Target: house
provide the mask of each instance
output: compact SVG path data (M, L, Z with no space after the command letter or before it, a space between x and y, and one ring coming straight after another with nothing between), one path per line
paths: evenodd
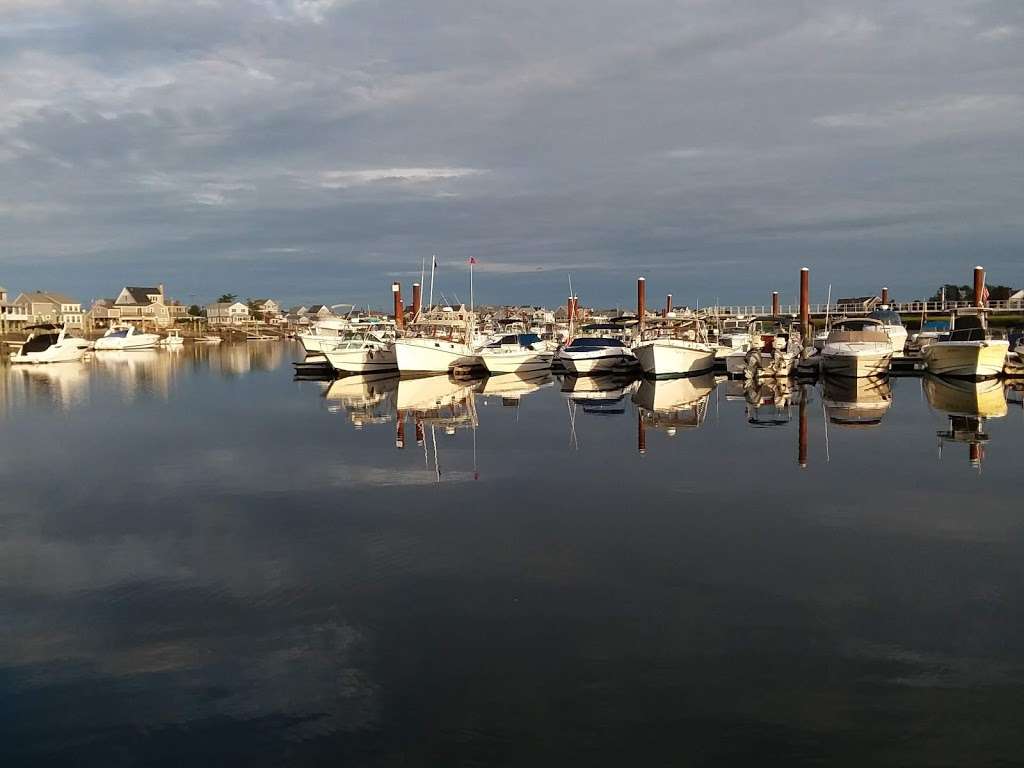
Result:
M9 331L22 329L29 323L29 317L23 308L9 303L7 290L0 285L0 335Z
M328 306L320 304L314 304L307 308L303 307L296 313L300 315L308 318L312 321L325 318L332 317L334 313Z
M206 305L207 321L210 326L238 325L251 321L249 306L241 302L230 303L226 302L219 302Z
M875 296L863 297L843 298L837 299L837 312L841 313L846 312L862 312L867 313L872 311L881 301L879 297Z
M29 293L21 293L12 304L19 309L29 323L64 323L70 328L83 328L84 314L81 303L65 295L53 292L36 291Z
M116 297L96 300L89 312L89 320L96 327L106 327L118 323L139 324L148 323L158 326L165 327L187 317L187 308L177 301L169 301L166 297L163 283L156 286L125 286Z
M280 304L270 299L251 299L248 304L250 311L254 317L265 322L275 322L282 316L282 310Z
M1011 292L1007 299L1009 308L1018 309L1024 309L1024 289L1022 289Z

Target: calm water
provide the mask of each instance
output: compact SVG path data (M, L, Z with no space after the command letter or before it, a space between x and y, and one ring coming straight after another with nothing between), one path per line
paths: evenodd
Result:
M293 382L291 344L265 343L192 350L112 354L81 366L0 370L0 765L716 765L753 763L910 766L1022 764L1024 688L1024 410L998 386L977 392L907 377L882 388L821 387L754 393L709 378L588 393L593 383L487 381L472 388L441 381Z

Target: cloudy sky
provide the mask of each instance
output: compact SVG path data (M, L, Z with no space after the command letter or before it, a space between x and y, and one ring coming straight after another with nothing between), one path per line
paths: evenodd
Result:
M408 284L434 252L442 265L438 289L467 299L466 259L478 258L477 299L556 302L565 295L568 272L584 302L630 301L635 275L646 274L652 296L671 291L679 302L761 301L773 287L791 298L801 264L812 267L813 293L855 294L890 285L897 299L921 296L946 280L968 281L974 263L986 264L993 282L1024 284L1024 4L1017 0L685 0L515 0L166 0L1 0L0 13L0 283L12 290L48 288L90 298L113 295L121 285L163 282L178 299L204 301L222 292L283 299L387 303L392 278Z

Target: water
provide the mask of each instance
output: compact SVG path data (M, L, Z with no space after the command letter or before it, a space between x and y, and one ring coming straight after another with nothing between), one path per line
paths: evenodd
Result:
M914 378L893 380L891 390L794 389L755 409L738 388L708 379L590 394L544 378L503 393L494 378L477 395L444 381L326 385L292 380L293 345L268 342L171 352L115 353L82 366L0 370L0 761L4 765L701 765L770 762L791 765L1008 765L1021 761L1020 707L1024 702L1024 524L1021 513L1024 411L998 388L977 394ZM650 413L633 402L655 407L696 400L673 413ZM950 419L943 409L992 417ZM404 413L404 436L396 429L395 408Z

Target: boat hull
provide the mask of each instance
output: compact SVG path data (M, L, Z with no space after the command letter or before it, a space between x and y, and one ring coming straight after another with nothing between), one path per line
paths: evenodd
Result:
M90 344L82 339L67 339L39 352L32 352L25 354L15 353L10 356L11 364L28 365L53 364L55 363L79 362L90 349Z
M821 354L821 369L830 374L857 378L880 377L889 374L892 356L891 346L887 345L882 349L878 349L876 344L869 347L858 347L850 344L842 345L826 344Z
M682 342L666 340L646 342L634 346L633 351L645 375L651 377L664 377L694 375L711 370L715 362L715 349L709 345L692 342Z
M930 344L921 351L928 372L941 376L972 378L989 378L997 376L1003 371L1009 347L1008 341L1003 340L990 340L986 341L943 341Z
M372 373L398 370L397 358L394 349L388 350L351 350L339 352L335 351L328 351L323 353L331 367L337 372L344 373Z
M591 375L621 372L636 366L636 358L628 350L616 349L611 351L605 350L590 352L579 352L567 353L563 350L557 358L568 373L579 375Z
M97 340L94 347L96 351L124 351L150 349L156 348L161 340L159 336L154 334L134 334L127 337L103 337Z
M524 351L520 352L489 354L484 353L480 356L484 365L490 373L518 373L544 371L551 367L554 355L550 352Z
M398 369L403 373L412 374L446 373L456 366L482 366L481 359L466 344L438 339L402 339L395 342L394 347Z

